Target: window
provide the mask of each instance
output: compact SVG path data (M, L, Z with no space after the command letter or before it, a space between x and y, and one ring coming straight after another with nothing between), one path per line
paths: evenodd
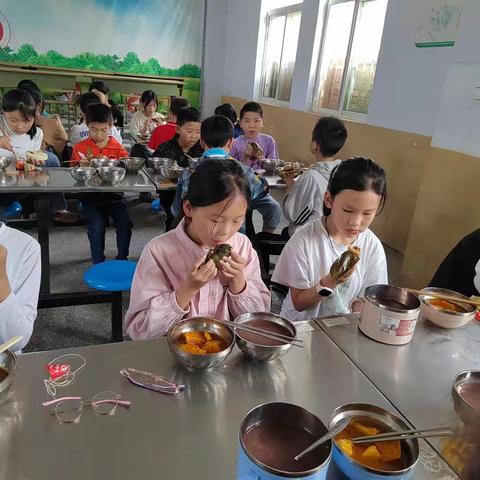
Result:
M290 98L297 48L301 17L301 3L271 11L267 14L266 25L266 32L262 71L261 95L262 99L272 99L284 102L288 102Z
M332 110L342 113L347 112L355 114L367 114L372 90L388 0L329 0L327 7L326 18L322 42L321 53L312 110L317 111L325 109Z

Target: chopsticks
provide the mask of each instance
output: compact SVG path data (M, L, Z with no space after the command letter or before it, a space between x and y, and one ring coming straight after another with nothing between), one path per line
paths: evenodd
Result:
M408 440L412 439L436 437L445 436L449 436L453 434L453 429L448 426L439 426L435 427L400 431L394 431L376 435L358 437L352 438L352 442L355 444L369 443L396 440Z
M429 297L441 299L452 302L463 303L470 304L475 306L480 307L480 301L476 300L467 299L461 298L455 296L442 294L441 293L431 292L407 288L408 291L414 294Z
M236 330L241 330L261 336L284 344L290 344L297 347L303 348L303 340L295 338L296 337L281 334L258 328L226 320L216 320Z

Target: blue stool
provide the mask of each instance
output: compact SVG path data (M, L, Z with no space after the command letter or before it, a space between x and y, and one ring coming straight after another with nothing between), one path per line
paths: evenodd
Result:
M96 264L90 267L84 274L83 281L90 287L96 290L107 291L112 293L112 315L111 319L112 323L112 342L118 342L123 340L122 303L122 292L130 290L136 266L136 262L125 260L112 260Z
M22 207L20 203L16 201L13 201L12 203L8 205L4 208L0 208L0 218L8 219L19 215L22 211Z

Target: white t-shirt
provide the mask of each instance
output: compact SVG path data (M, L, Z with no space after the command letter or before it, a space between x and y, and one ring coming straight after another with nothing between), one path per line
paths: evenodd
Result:
M0 148L0 156L4 156L14 160L16 156L17 158L26 159L26 151L36 151L41 150L43 138L43 131L37 126L36 133L32 139L29 134L18 134L13 131L8 124L4 115L0 115L0 136L8 136L12 145L14 148L14 152Z
M84 140L89 137L89 131L88 127L84 121L81 124L73 126L70 131L70 142L72 146ZM121 144L122 144L122 138L120 133L116 127L113 124L110 131L110 136L111 136Z
M144 126L146 121L155 119L160 121L162 123L164 122L164 118L162 114L158 112L154 113L153 117L148 117L141 111L136 111L132 116L129 127L129 131L135 135L138 135ZM159 124L157 123L151 122L150 134Z
M332 264L347 248L331 239L331 243L327 232L323 224L323 218L314 220L298 230L288 242L282 252L272 277L272 281L290 287L301 289L306 289L315 286L329 271ZM350 303L358 296L363 295L365 288L371 285L388 283L387 267L385 253L381 242L372 231L366 230L360 234L355 244L361 249L361 258L353 274L348 281L336 288L334 294L321 302L315 307L309 310L301 312L295 310L289 292L282 306L281 315L295 321L311 319L316 317L349 312Z
M7 274L12 292L0 305L0 344L15 336L20 335L24 338L12 348L16 350L23 348L28 342L31 336L34 322L37 316L37 311L41 274L40 245L34 238L24 233L0 223L0 244L7 249Z
M323 215L323 201L332 170L341 163L341 160L316 162L307 172L301 174L285 197L283 203L283 213L289 223L288 232L291 237L299 227Z

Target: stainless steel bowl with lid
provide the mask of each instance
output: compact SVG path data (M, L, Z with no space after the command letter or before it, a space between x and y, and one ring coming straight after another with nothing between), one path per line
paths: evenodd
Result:
M115 167L100 167L96 169L98 173L103 182L113 184L121 182L125 176L126 172L125 168L119 167Z
M167 333L167 342L170 350L173 356L179 363L192 370L199 370L211 368L224 362L232 350L235 342L235 336L232 330L227 326L210 317L192 317L180 321L170 327ZM226 344L226 348L218 353L204 354L195 354L186 352L179 348L177 344L184 333L193 331L208 332L218 335Z

